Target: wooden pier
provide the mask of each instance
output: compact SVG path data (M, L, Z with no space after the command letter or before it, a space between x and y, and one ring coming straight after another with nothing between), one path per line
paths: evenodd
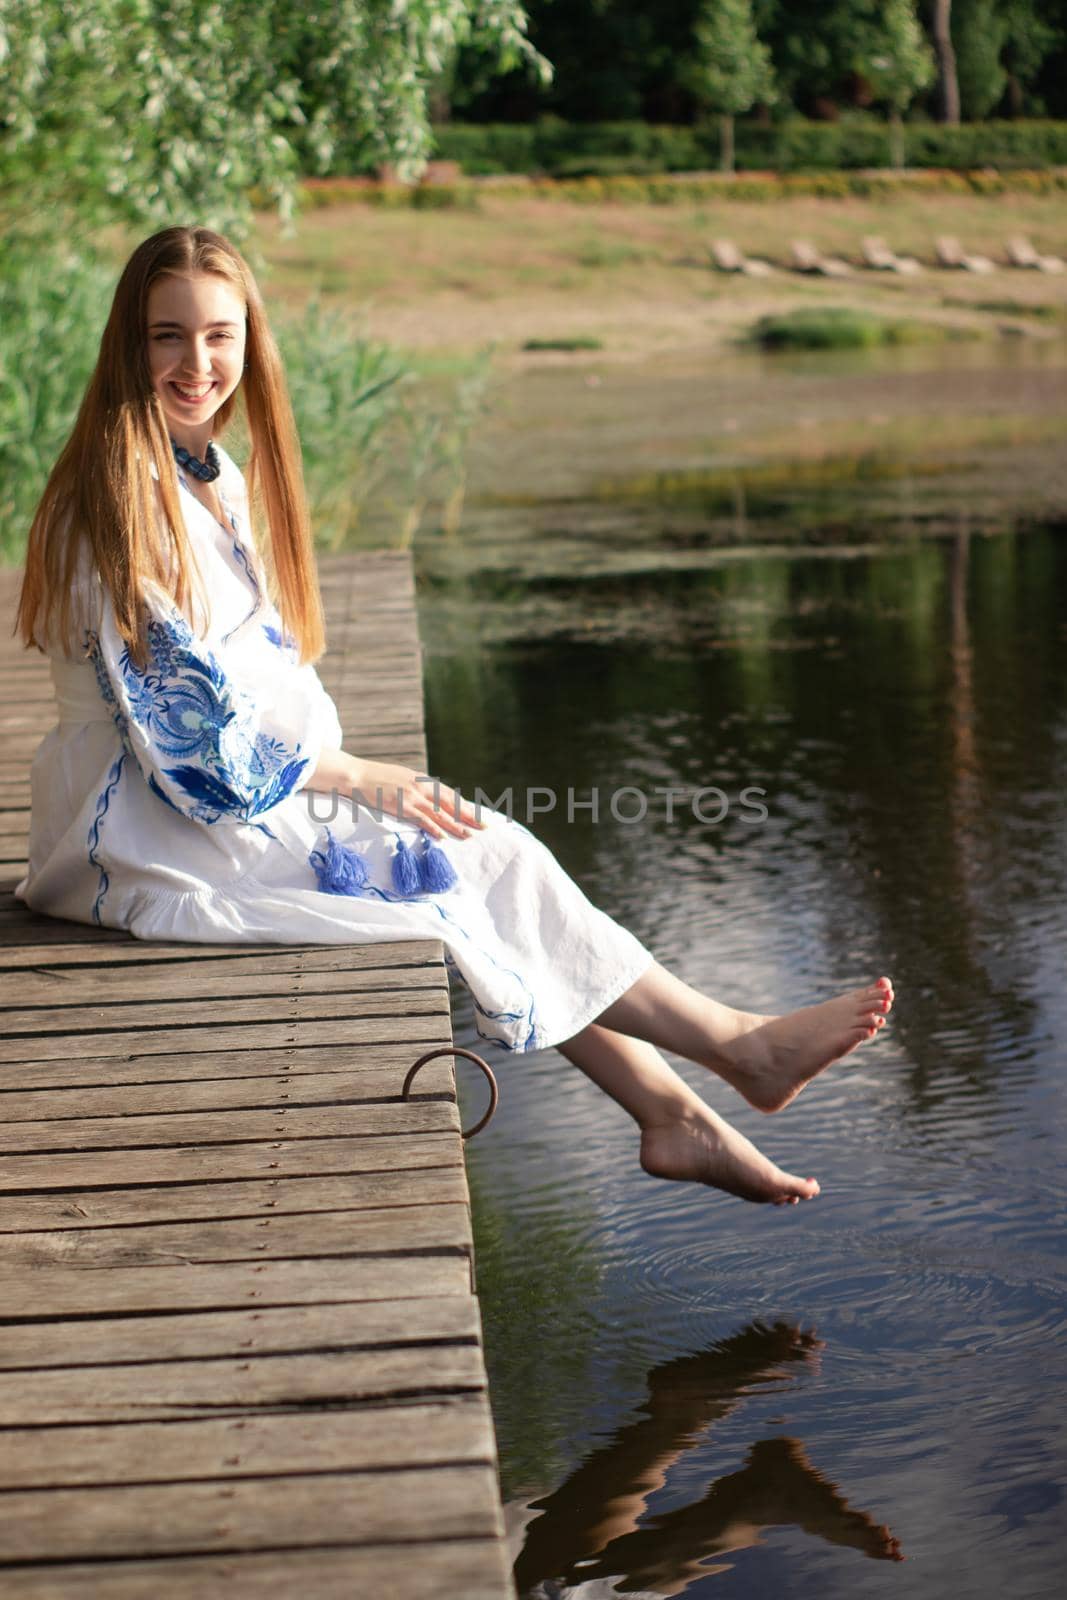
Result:
M16 1600L456 1600L505 1600L514 1593L505 1548L472 1257L469 1204L451 1066L446 1059L422 1070L410 1103L399 1099L405 1071L422 1052L451 1042L446 974L436 942L341 947L160 944L31 915L12 896L25 864L31 754L55 720L47 662L10 637L18 575L0 571L0 1476L0 1594ZM338 705L349 749L426 769L411 563L401 554L325 558L320 565L331 642L320 673Z

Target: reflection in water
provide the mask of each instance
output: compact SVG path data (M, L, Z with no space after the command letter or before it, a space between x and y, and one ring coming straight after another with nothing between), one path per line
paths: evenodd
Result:
M598 903L604 903L667 962L707 940L693 913L697 883L744 918L760 893L792 908L774 934L781 947L801 925L796 909L817 902L830 961L816 975L821 984L858 982L888 964L908 1002L894 1019L894 1034L908 1050L913 1108L921 1119L947 1094L997 1098L1007 1070L1021 1079L1044 1040L1029 978L1045 944L1030 934L1030 912L1057 895L1063 856L1054 846L1062 820L1067 649L1057 622L1067 591L1067 556L1055 529L994 538L969 534L844 558L809 552L738 560L714 570L631 572L585 580L545 575L506 603L518 634L541 623L554 635L549 646L449 653L436 662L426 689L431 723L447 730L447 777L491 794L526 783L585 796L595 783L606 797L622 782L694 789L716 783L734 797L749 783L766 789L772 819L760 830L744 826L738 807L714 830L695 822L683 803L671 823L654 797L641 826L584 825L556 813L526 819ZM752 986L728 997L757 1010L781 999L780 988ZM1027 907L1020 936L1006 942L1005 907ZM487 598L476 585L463 617L478 621ZM700 987L705 977L694 964L683 975ZM795 1004L813 997L809 986L797 983Z
M951 771L947 795L946 816L949 850L957 866L959 899L966 912L962 927L967 932L981 924L980 890L981 772L976 744L973 651L967 598L970 534L964 528L953 538L949 578L950 628L948 712Z
M622 1426L607 1443L590 1454L555 1492L530 1507L543 1513L530 1527L514 1571L520 1594L529 1594L548 1580L574 1586L610 1580L618 1593L640 1591L663 1596L681 1595L695 1581L723 1568L707 1565L709 1559L755 1545L763 1529L791 1524L812 1535L880 1559L904 1559L890 1530L853 1508L811 1464L800 1442L789 1438L762 1439L752 1444L743 1468L709 1483L701 1497L649 1516L649 1497L665 1487L670 1470L688 1453L699 1450L709 1427L732 1412L753 1388L788 1379L791 1363L814 1364L822 1345L814 1336L780 1322L768 1327L755 1322L731 1338L708 1349L662 1362L648 1376L649 1397L639 1419Z
M952 687L951 698L952 746L956 779L953 809L958 839L974 831L978 766L975 741L975 713L973 671L973 651L967 601L970 534L963 530L954 538L950 571Z
M799 1004L888 970L898 985L894 1025L861 1062L824 1076L768 1128L694 1070L690 1081L779 1159L802 1151L824 1194L788 1237L724 1198L661 1188L635 1174L632 1129L552 1052L507 1063L497 1123L472 1152L481 1294L505 1496L516 1502L565 1483L533 1512L522 1565L533 1593L556 1594L562 1578L586 1600L626 1585L734 1599L804 1592L829 1600L905 1592L908 1600L1054 1594L1063 1581L1064 1412L1047 1401L1067 1383L1063 1254L1067 1208L1067 1086L1061 1042L1067 1029L1067 529L1037 528L988 537L956 520L950 537L858 551L734 556L713 571L650 536L640 572L631 548L612 575L549 573L538 545L539 581L499 600L480 591L423 598L427 635L440 641L426 686L434 769L466 788L547 785L562 794L625 784L767 789L769 820L753 829L735 811L716 828L701 827L681 804L673 824L654 805L638 827L546 814L532 824L585 889L694 986L742 1005ZM816 1376L813 1350L758 1349L731 1387L724 1349L691 1355L731 1326L817 1326L828 1345ZM806 1459L830 1468L906 1540L908 1566L858 1561L835 1537L891 1558L891 1538L843 1505ZM512 643L486 649L486 616ZM781 1382L789 1386L789 1419L775 1414ZM654 1366L651 1401L629 1425ZM709 1569L745 1544L730 1572Z

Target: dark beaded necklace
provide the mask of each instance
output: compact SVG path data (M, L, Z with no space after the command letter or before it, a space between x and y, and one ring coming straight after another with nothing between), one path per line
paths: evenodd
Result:
M206 452L206 461L201 461L171 438L172 449L178 464L203 482L212 482L220 476L221 464L213 443L209 442Z

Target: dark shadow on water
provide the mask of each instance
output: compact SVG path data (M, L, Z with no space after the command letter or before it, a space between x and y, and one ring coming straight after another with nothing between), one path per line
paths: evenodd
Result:
M610 1580L617 1591L676 1596L715 1571L714 1559L757 1544L763 1529L790 1525L832 1544L848 1547L875 1559L903 1560L899 1544L888 1528L850 1506L835 1486L811 1464L800 1440L782 1437L754 1441L740 1470L707 1482L702 1495L662 1512L650 1511L649 1499L664 1487L674 1466L705 1443L708 1429L734 1411L750 1393L783 1381L816 1364L822 1345L815 1335L787 1325L752 1323L734 1336L709 1348L665 1361L648 1373L648 1397L638 1418L618 1429L609 1441L589 1455L555 1492L530 1506L542 1514L530 1524L514 1572L520 1595L546 1594L545 1584L570 1586Z

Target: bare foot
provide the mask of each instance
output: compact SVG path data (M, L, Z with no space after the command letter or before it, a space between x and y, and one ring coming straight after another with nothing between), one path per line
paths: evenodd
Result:
M724 1063L717 1069L755 1108L768 1113L784 1109L813 1077L869 1040L882 1028L895 998L891 981L884 976L870 987L854 990L834 999L777 1017L751 1016L751 1026L720 1048Z
M814 1179L800 1179L781 1170L759 1152L751 1142L715 1114L710 1107L703 1106L682 1117L642 1129L640 1163L647 1173L660 1178L703 1183L751 1201L791 1204L817 1196L820 1188Z

